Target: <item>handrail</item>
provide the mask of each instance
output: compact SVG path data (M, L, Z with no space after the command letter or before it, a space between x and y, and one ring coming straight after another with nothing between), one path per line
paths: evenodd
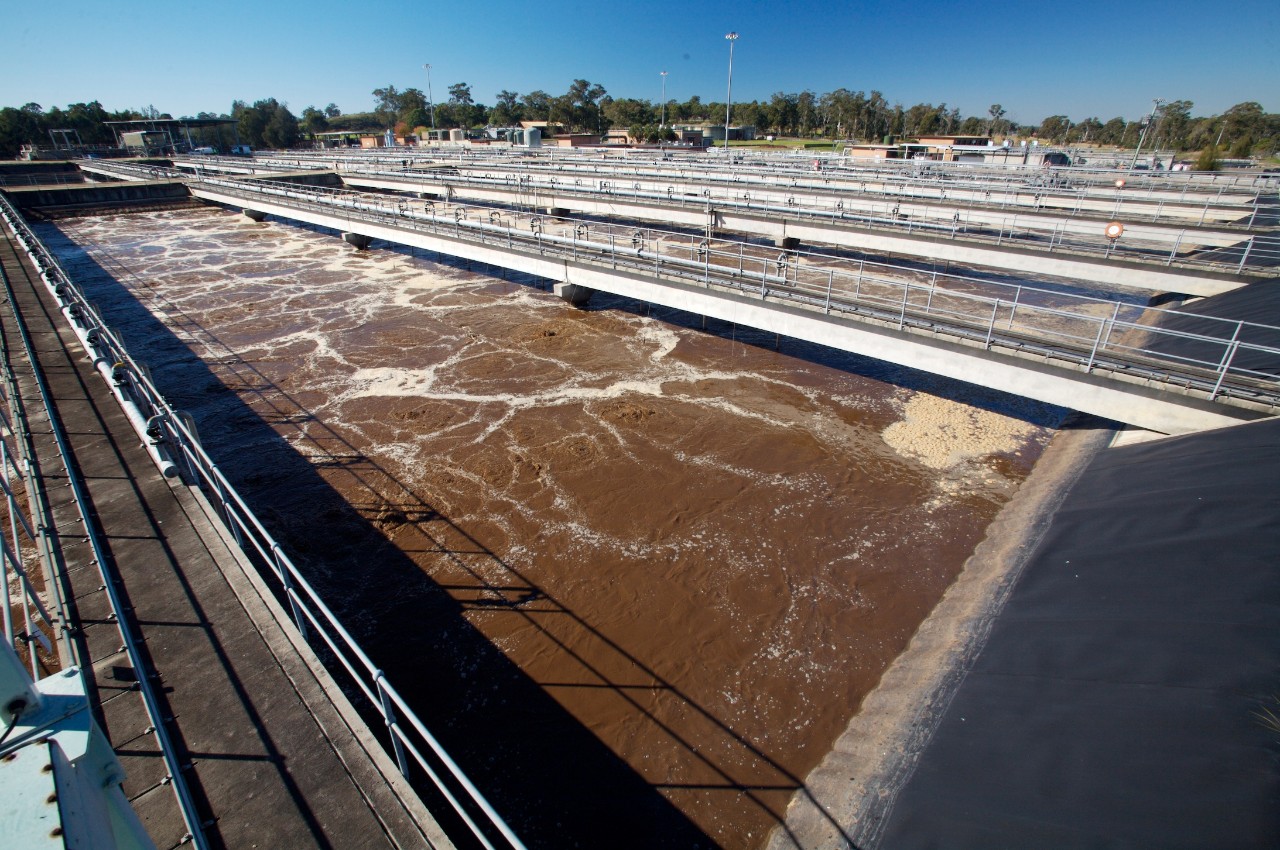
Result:
M553 168L519 165L520 176L502 173L509 165L469 161L465 172L407 171L403 160L366 163L339 158L267 156L252 162L182 159L185 167L258 171L331 164L345 172L433 186L459 184L524 194L545 192L594 199L622 197L653 205L725 209L818 222L832 226L924 234L998 247L1008 244L1023 250L1077 254L1094 258L1229 273L1273 273L1280 256L1280 237L1233 223L1206 222L1210 202L1187 217L1162 218L1174 204L1139 200L1148 210L1122 213L1134 197L1114 188L1107 194L1066 194L1026 182L1007 188L951 181L923 187L919 180L893 191L860 183L833 183L830 177L799 174L788 184L763 179L746 181L741 173L713 174L705 170L673 173L641 168ZM1100 220L1120 218L1133 227L1124 239L1108 237ZM1249 207L1234 207L1232 216L1252 220ZM551 174L583 175L562 182ZM1078 217L1093 214L1093 221Z
M68 440L37 357L25 321L17 307L16 294L7 274L0 266L0 277L24 348L31 366L33 378L46 413L61 462L64 466L79 520L86 536L127 655L133 668L141 672L136 681L150 722L152 733L160 750L187 832L182 841L190 841L199 850L209 847L198 812L164 719L151 679L145 672L149 669L139 648L138 641L113 577L108 572L110 562L102 538L102 533L81 479L77 472ZM37 257L52 259L7 200L0 195L0 213L38 267ZM47 285L48 278L41 274Z
M1101 224L1096 225L1094 238L1088 239L1088 222L1076 222L1068 229L1060 219L1075 212L1052 205L1016 213L1003 205L997 210L931 196L903 197L899 200L857 200L849 193L822 198L807 191L765 187L762 191L735 193L725 187L696 193L686 192L704 184L670 179L614 187L606 181L598 187L523 180L517 184L488 175L393 171L348 167L347 173L420 185L463 185L492 190L597 199L629 198L647 204L703 209L713 204L717 212L728 209L758 215L776 215L834 225L934 234L957 240L988 244L1015 243L1021 249L1061 251L1168 266L1222 270L1234 273L1273 270L1280 255L1280 238L1223 225L1205 242L1203 225L1186 223L1158 225L1169 233L1166 239L1131 237L1123 244L1107 238ZM1182 245L1203 245L1213 260L1178 253ZM657 184L668 183L666 193Z
M452 204L446 217L434 202L283 183L266 185L206 177L198 183L226 196L321 212L355 225L359 221L449 239L554 255L584 264L636 269L651 276L709 287L713 285L859 318L891 322L902 330L913 326L1010 351L1042 350L1087 372L1109 371L1114 377L1141 376L1179 390L1195 390L1211 400L1223 397L1280 405L1280 386L1275 375L1238 366L1236 356L1241 350L1280 358L1280 349L1252 341L1251 337L1277 338L1280 328L1243 321L1199 317L1222 330L1222 335L1197 334L1160 327L1160 318L1185 314L1019 285L994 283L933 272L927 284L903 275L901 269L802 251L784 251L776 258L759 256L759 247L718 239L719 249L695 243L696 237L650 228L623 228L592 221L569 220L563 235L546 233L540 216L522 217L529 229L488 221L489 209ZM1124 340L1138 335L1151 340L1175 340L1205 349L1199 355L1171 353ZM591 237L579 239L577 226L588 226ZM897 277L887 277L876 269L890 269ZM478 221L467 216L479 212Z
M307 640L313 631L327 646L361 692L384 717L401 774L411 779L411 767L405 751L432 781L484 847L493 850L492 837L436 769L440 765L488 824L514 850L525 850L519 838L432 735L329 607L204 449L188 416L171 406L149 376L55 258L18 217L19 225L26 231L30 249L39 257L43 276L61 304L82 320L88 354L120 364L135 402L147 416L147 434L153 445L163 447L168 457L180 461L189 483L211 498L232 535L248 557L277 577L282 594L288 600L295 625ZM430 750L439 764L433 765L422 750ZM0 197L0 214L8 204Z

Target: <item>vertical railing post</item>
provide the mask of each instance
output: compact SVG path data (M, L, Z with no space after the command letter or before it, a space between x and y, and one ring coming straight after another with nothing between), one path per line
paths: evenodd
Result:
M1001 299L997 298L993 304L991 317L989 323L986 337L984 345L984 350L990 349L994 331L994 327L996 323Z
M390 734L398 766L402 774L407 780L410 776L409 764L396 721L394 707L386 691L383 683L385 678L383 671L379 669L374 674L374 682L379 699L384 721Z
M3 580L3 589L0 593L3 603L3 619L4 639L13 647L13 638L10 589L9 565L7 559L0 559L4 562L0 566L0 576ZM7 444L0 440L0 455L3 459L4 465L0 470L1 475L9 476ZM8 509L12 518L16 508L15 501L11 495L8 499Z
M1239 338L1243 325L1243 321L1237 321L1235 330L1225 350L1218 369L1218 376L1210 396L1210 400L1215 399L1218 394L1228 372L1231 363L1239 346Z
M1112 316L1102 320L1099 329L1092 347L1089 359L1086 365L1086 373L1091 372L1093 366L1098 352L1109 340L1110 334L1118 315L1120 303L1116 301Z
M1251 235L1237 268L1237 274L1242 272L1254 243L1255 237Z
M308 639L308 633L307 624L295 596L293 580L285 560L283 551L278 543L273 543L271 547L275 570L289 601L295 624L304 639Z

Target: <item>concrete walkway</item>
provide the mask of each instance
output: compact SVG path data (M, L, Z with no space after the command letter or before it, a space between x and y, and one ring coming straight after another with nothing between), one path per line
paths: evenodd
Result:
M0 242L0 261L15 291L66 432L108 550L108 572L115 574L152 670L134 670L121 648L121 639L75 508L8 309L3 309L12 358L20 374L81 630L78 635L84 665L92 668L103 725L128 774L124 789L159 848L180 846L186 830L134 683L139 676L152 675L166 717L211 847L368 848L451 847L368 730L293 629L255 572L240 556L202 502L183 485L166 482L152 464L99 376L90 367L34 272L5 233Z

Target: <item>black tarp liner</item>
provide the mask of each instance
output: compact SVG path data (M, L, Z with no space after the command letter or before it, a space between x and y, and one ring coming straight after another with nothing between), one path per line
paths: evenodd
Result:
M1178 315L1165 314L1160 323L1161 329L1205 336L1226 341L1235 337L1235 320L1271 326L1266 328L1245 326L1238 339L1243 343L1280 348L1280 332L1274 328L1280 325L1280 280L1259 282L1242 288L1184 305L1178 309ZM1190 338L1161 335L1152 339L1147 347L1158 352L1207 362L1215 367L1225 351L1221 343L1205 343ZM1271 375L1280 375L1280 355L1240 348L1233 356L1230 366ZM1211 317L1230 319L1227 323Z
M1059 511L895 804L876 843L882 848L1038 848L1097 847L1280 848L1280 730L1267 728L1255 712L1267 708L1280 713L1280 419L1267 421L1105 451L1096 456Z

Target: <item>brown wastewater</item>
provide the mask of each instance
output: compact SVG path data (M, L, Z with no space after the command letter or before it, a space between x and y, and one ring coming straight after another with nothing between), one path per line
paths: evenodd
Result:
M332 233L208 208L68 219L37 228L173 403L194 415L205 446L432 730L530 847L760 847L781 819L789 801L925 618L1045 447L1061 411L834 351L597 293L585 310L566 305L535 280L383 243L356 252Z

